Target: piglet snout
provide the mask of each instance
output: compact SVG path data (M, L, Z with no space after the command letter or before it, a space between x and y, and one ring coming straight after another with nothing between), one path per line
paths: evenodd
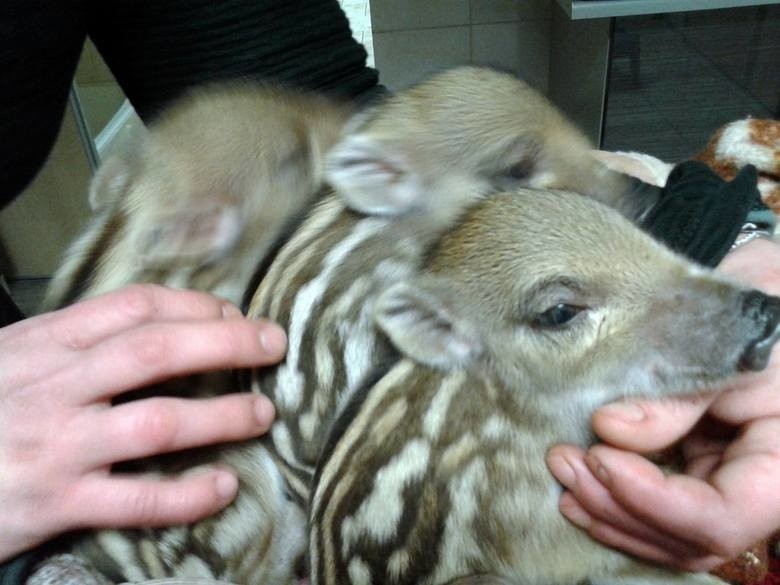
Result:
M752 290L742 294L742 313L753 322L758 330L758 335L749 341L739 361L739 367L743 370L758 371L764 369L768 363L772 348L780 335L780 298L768 295L756 290Z

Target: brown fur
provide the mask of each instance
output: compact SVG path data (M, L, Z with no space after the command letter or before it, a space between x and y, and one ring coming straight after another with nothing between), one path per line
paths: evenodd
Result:
M293 216L308 208L318 196L323 177L325 152L338 140L349 109L318 96L250 83L235 82L208 86L194 90L161 115L127 152L105 162L92 182L90 197L96 214L89 226L69 250L64 263L55 275L47 297L47 308L56 307L86 295L94 295L132 283L151 282L208 291L238 304L255 270Z
M320 469L311 509L312 585L420 583L436 584L485 575L527 585L597 582L718 583L713 576L668 571L638 562L600 545L564 520L558 510L559 492L543 461L548 447L561 442L587 443L591 440L590 415L601 404L627 395L660 396L720 387L738 371L749 348L769 328L775 341L780 313L780 299L766 299L767 313L756 319L748 315L754 294L668 251L612 211L573 194L525 191L498 195L472 208L431 254L426 270L389 288L376 303L376 322L405 357L369 390ZM572 318L553 326L544 318L561 305L575 308Z
M564 185L628 209L635 207L623 179L590 160L585 140L543 98L509 75L466 67L438 76L353 120L342 138L343 110L314 96L295 96L281 90L235 87L204 89L161 118L139 151L118 167L107 166L96 180L94 201L99 215L55 280L51 302L94 294L132 282L149 281L204 290L237 301L253 272L292 215L321 197L323 177L334 182L338 193L322 200L277 256L250 309L250 316L272 317L293 330L295 298L323 273L323 259L346 240L359 222L368 239L347 262L336 263L335 285L321 305L328 314L301 335L306 397L323 409L306 421L314 430L308 443L287 429L287 441L306 455L306 466L294 468L282 455L284 423L310 413L277 402L279 420L265 441L234 448L217 448L166 458L163 464L142 462L141 469L176 472L193 463L225 462L239 471L242 488L237 502L221 514L191 527L158 531L103 531L81 542L81 550L125 579L186 575L213 576L250 583L291 581L301 546L302 517L310 470L346 400L341 392L355 363L353 354L373 345L345 342L357 333L379 340L371 319L372 304L385 287L415 271L432 243L455 222L468 205L507 184ZM365 215L346 208L373 204L389 187L403 183L397 179L413 180L412 199L391 200L389 214ZM367 292L352 306L359 314L342 314L337 296L365 283ZM333 383L318 382L327 378L319 366L330 358L337 363ZM367 372L385 354L377 349L366 362ZM207 388L211 393L234 387L223 381ZM268 293L268 306L256 299ZM152 392L172 392L172 385ZM262 374L275 376L280 368Z

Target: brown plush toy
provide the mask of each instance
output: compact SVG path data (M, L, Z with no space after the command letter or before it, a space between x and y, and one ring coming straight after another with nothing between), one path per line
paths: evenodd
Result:
M730 123L719 129L712 137L704 150L695 157L709 166L724 179L731 181L745 164L753 164L759 170L759 188L763 202L777 214L780 214L780 121L776 120L747 118Z
M711 572L725 581L734 585L757 585L762 584L769 574L769 549L767 541L762 541L730 561L717 568Z

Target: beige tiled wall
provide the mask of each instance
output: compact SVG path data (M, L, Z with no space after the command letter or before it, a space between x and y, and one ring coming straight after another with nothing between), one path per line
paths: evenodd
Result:
M452 27L394 31L381 33L374 31L375 62L380 75L380 81L392 90L397 90L416 82L430 74L449 67L471 62L470 41L470 26L456 26Z
M469 0L429 0L422 2L418 0L371 0L372 29L375 33L382 33L415 29L428 29L468 25L470 21L470 11Z
M535 21L549 19L551 15L551 0L471 0L472 23L476 24L524 21Z
M60 261L65 248L89 216L86 194L91 171L77 129L72 109L68 108L58 139L46 164L30 186L6 208L0 212L0 247L5 261L0 263L0 271L15 277L49 277Z
M424 2L417 0L371 0L371 14L375 60L382 82L391 89L396 90L415 82L436 71L459 64L490 65L515 72L543 91L547 91L550 44L551 0L431 0Z

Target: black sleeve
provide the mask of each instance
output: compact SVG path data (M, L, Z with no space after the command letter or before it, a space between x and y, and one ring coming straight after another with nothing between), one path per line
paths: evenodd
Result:
M227 0L220 2L209 0L95 0L90 6L89 34L133 105L143 119L148 120L168 102L190 86L213 80L236 78L253 78L278 81L303 88L316 90L347 98L355 98L373 90L379 81L376 71L366 66L366 50L352 36L347 18L336 0Z
M6 0L0 4L0 70L2 77L2 90L0 96L0 210L28 185L45 161L56 139L64 113L73 77L86 34L85 8L83 0L42 1Z
M366 67L366 50L352 37L347 18L336 0L117 0L51 0L47 1L11 0L0 3L0 70L4 74L0 102L0 209L7 204L27 186L45 161L57 137L80 52L87 33L91 37L139 115L146 121L188 87L210 81L241 77L277 81L346 98L359 100L381 91L376 70Z

